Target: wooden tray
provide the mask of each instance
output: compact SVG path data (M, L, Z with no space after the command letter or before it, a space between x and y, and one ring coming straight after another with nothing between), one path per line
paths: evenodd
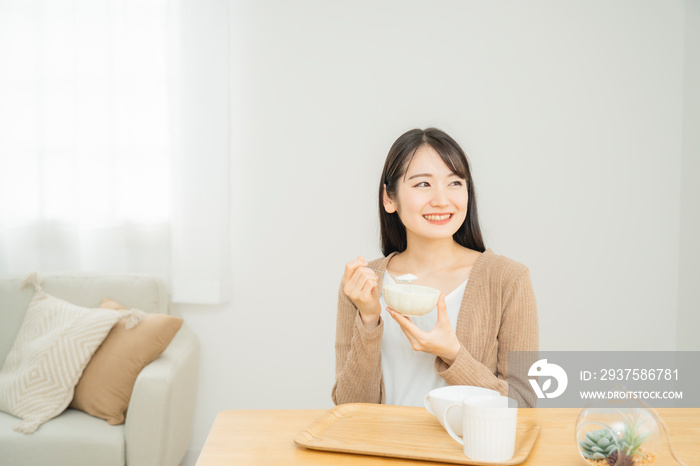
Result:
M494 463L483 462L470 459L464 455L462 446L454 441L434 417L423 408L356 403L338 405L295 437L294 441L298 444L310 449L368 455L473 465L493 465ZM497 464L510 465L522 463L528 456L538 436L541 426L532 424L525 424L519 420L516 433L515 455L511 460Z

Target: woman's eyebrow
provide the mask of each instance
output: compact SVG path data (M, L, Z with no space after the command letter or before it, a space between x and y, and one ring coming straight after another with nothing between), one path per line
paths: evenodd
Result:
M432 177L433 175L429 173L423 173L421 174L416 174L409 177L408 180L409 180L420 177ZM460 176L454 173L452 173L447 177L455 177L462 178Z

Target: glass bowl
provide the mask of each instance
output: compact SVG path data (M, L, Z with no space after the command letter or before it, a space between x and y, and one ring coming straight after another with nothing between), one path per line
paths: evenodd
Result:
M582 410L577 419L575 432L577 445L580 456L586 464L594 466L653 466L663 445L660 426L655 412L644 404L634 399L627 400L607 400L590 403Z

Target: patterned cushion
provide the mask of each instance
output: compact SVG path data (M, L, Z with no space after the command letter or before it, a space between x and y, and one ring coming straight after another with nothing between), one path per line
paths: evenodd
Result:
M74 388L91 357L117 321L123 314L117 311L104 309L89 309L75 305L49 295L42 290L36 275L32 273L22 285L33 284L36 292L28 308L22 325L11 350L0 373L0 409L24 420L13 428L24 433L34 432L41 424L63 412L72 399Z

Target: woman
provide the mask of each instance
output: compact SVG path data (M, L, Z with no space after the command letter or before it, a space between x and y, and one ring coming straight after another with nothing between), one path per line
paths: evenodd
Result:
M538 351L538 328L536 304L528 269L519 263L485 249L478 220L474 187L466 155L452 138L437 128L409 130L395 141L386 159L379 189L379 209L383 258L368 262L361 256L347 264L339 292L336 340L336 378L332 393L334 403L362 402L422 406L424 396L432 389L448 385L473 385L492 389L517 399L521 407L534 406L534 397L525 376L508 378L508 351ZM385 270L396 276L411 272L419 278L413 283L438 288L441 292L436 311L410 319L387 307L382 294L382 285L394 282Z

